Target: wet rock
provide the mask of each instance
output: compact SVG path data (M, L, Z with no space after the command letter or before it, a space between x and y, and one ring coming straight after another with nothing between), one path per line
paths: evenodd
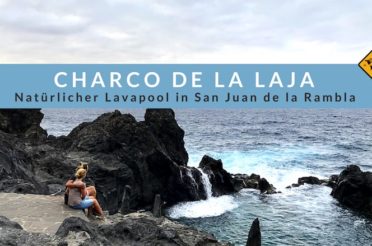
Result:
M261 246L261 234L259 220L257 217L253 222L249 231L248 237L247 241L246 246Z
M237 192L238 191L244 188L258 189L258 184L260 179L260 175L253 174L249 175L245 174L233 174L232 176L233 180L234 188Z
M331 175L326 184L327 186L332 188L332 189L336 187L338 180L338 175Z
M349 165L341 172L337 179L337 183L333 189L331 195L335 198L342 204L346 206L369 215L372 216L372 172L364 172L356 165Z
M254 174L249 175L245 174L231 174L224 169L223 168L223 164L221 160L216 160L209 156L205 155L200 162L199 166L208 176L212 186L212 190L213 196L217 196L234 193L246 188L259 189L261 193L272 194L277 193L275 187L271 184L265 179L260 177L260 175Z
M301 185L306 184L304 183L308 184L315 185L320 185L321 183L320 179L316 177L312 176L307 176L309 177L302 177L298 179L298 184Z
M212 185L212 192L213 196L218 196L228 194L235 192L234 185L232 181L232 177L230 173L228 173L224 168L223 170L223 165L221 160L216 160L209 156L205 155L202 159L199 165L199 166L203 171L203 172L207 174Z
M277 193L276 190L277 189L264 178L261 178L258 183L258 189L259 189L261 193L269 194L273 194Z
M302 177L298 178L298 182L286 187L287 188L297 187L301 186L305 184L316 185L323 185L327 186L332 187L334 183L334 181L332 181L332 177L329 179L320 179L316 177L312 176L305 176L307 177Z

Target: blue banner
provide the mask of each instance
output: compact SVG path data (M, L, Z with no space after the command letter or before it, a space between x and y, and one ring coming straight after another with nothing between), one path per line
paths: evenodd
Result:
M102 65L94 64L31 64L18 65L12 64L2 64L0 68L1 91L0 102L0 108L155 108L310 108L367 108L372 107L371 93L372 89L372 80L355 64L308 65L291 65L217 64L117 64Z

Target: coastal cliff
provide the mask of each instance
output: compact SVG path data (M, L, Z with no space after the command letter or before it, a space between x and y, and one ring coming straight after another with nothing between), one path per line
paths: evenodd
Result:
M83 161L89 163L87 183L97 186L98 199L111 218L121 217L118 210L130 215L139 210L153 210L154 198L161 197L160 206L171 206L180 202L203 200L211 197L233 194L245 188L251 188L259 190L261 194L273 194L277 192L274 186L258 174L231 174L224 169L222 161L206 155L202 159L198 168L188 166L188 154L184 146L184 132L177 123L174 112L169 109L152 109L146 111L144 121L137 121L133 116L116 111L103 114L93 121L81 123L66 136L56 137L48 134L40 125L43 115L40 110L0 110L0 192L28 194L63 194L65 180L71 177L78 162ZM328 179L321 179L310 176L299 178L298 183L288 187L297 187L305 184L330 186L333 190L332 194L341 204L370 215L371 201L370 173L361 171L358 166L349 166L339 175L333 175ZM32 242L35 236L46 238L42 235L36 235L24 228L26 232L9 231L10 235L23 235ZM80 220L68 220L70 225L79 225ZM95 233L99 230L96 224L91 232ZM74 232L85 235L88 241L90 237L78 230ZM102 234L100 240L109 236ZM71 232L70 237L77 236ZM157 237L149 237L155 241ZM4 228L5 221L0 227ZM207 179L209 184L205 185Z
M201 170L207 174L212 186L213 196L218 196L237 192L243 188L251 188L262 189L258 185L260 178L256 175L235 177L224 170L221 160L216 160L205 155L198 168L187 166L188 160L188 154L184 145L184 132L177 123L173 109L150 109L146 110L144 121L137 121L131 114L123 114L119 111L103 114L93 121L82 123L76 127L66 136L55 137L49 134L39 126L44 116L38 109L33 110L0 110L0 191L7 192L43 194L57 193L64 190L64 184L72 175L77 163L81 161L89 163L88 181L96 187L98 198L104 209L113 214L117 212L122 205L124 190L128 186L127 194L125 198L129 212L140 209L151 210L155 194L159 194L167 206L186 201L195 201L207 198L207 192L203 182L203 174Z

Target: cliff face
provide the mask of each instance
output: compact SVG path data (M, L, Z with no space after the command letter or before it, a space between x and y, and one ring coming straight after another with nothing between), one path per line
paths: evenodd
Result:
M187 167L188 155L184 147L184 132L178 125L173 111L166 109L153 110L146 110L145 121L137 122L134 117L128 114L122 114L118 111L104 114L92 122L79 124L69 135L60 137L46 136L46 131L39 126L44 115L38 110L8 110L0 112L0 191L43 194L53 193L63 189L63 185L72 174L76 165L79 161L89 162L88 180L93 180L98 192L98 198L104 208L112 213L116 212L121 205L121 200L125 185L129 185L131 189L130 196L130 205L132 209L151 208L155 194L160 194L163 199L169 206L178 202L205 199L206 195L201 180L201 174L199 170Z

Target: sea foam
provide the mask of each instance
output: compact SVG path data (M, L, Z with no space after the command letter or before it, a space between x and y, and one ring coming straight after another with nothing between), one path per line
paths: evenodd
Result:
M167 210L167 215L172 218L176 219L185 217L186 218L192 218L209 217L218 216L223 214L238 207L238 203L233 196L226 195L224 196L216 197L212 197L206 200L197 201L180 203L172 207Z

